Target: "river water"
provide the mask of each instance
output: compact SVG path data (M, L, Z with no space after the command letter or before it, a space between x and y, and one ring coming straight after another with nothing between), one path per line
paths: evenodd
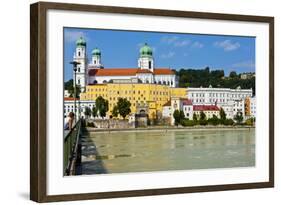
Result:
M115 132L107 133L91 132L84 140L82 150L83 159L82 164L82 174L118 173L154 171L182 170L199 169L223 168L240 167L248 167L255 166L255 129L238 129L236 130L189 130L155 131L133 132Z

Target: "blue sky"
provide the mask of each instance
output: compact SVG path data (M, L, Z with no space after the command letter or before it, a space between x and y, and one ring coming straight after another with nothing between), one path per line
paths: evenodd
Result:
M73 60L73 54L75 51L76 41L81 35L87 40L87 48L88 58L91 57L90 53L96 46L102 51L102 62L105 68L133 68L137 67L137 61L139 54L139 49L144 43L148 43L153 49L153 55L155 63L155 67L169 67L173 69L189 68L200 69L209 66L211 70L222 69L225 71L225 75L228 75L230 71L236 71L237 73L246 72L251 72L255 71L255 37L250 37L211 35L187 34L171 33L128 31L89 29L64 28L64 78L67 80L72 78L72 68L69 62Z

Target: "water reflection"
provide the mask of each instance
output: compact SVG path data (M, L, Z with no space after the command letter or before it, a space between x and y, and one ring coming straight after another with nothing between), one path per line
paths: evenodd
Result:
M197 169L218 168L241 167L255 166L255 131L253 130L198 130L192 131L188 130L182 131L158 131L136 132L124 132L98 133L94 132L84 139L83 149L82 153L84 157L83 159L82 174L111 173L151 171L180 170Z

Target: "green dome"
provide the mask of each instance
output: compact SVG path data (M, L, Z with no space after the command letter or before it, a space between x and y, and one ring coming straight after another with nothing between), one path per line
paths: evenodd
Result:
M152 51L151 46L150 48L146 42L144 46L140 48L140 52L139 50L141 56L152 56Z
M76 45L79 46L86 46L86 42L83 37L81 37L76 41Z
M100 56L101 55L101 51L97 48L96 48L92 50L92 55L99 55Z

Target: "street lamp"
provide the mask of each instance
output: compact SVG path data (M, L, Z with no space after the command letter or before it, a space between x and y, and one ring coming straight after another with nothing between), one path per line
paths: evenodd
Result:
M76 113L77 115L76 108L76 79L77 65L81 63L74 61L72 61L69 63L73 65L74 77L74 108L75 118L76 120L77 116Z

